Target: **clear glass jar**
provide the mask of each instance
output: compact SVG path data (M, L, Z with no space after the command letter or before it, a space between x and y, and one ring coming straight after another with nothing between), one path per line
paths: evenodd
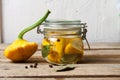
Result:
M78 20L76 21L45 21L43 29L43 33L38 27L38 33L41 32L44 34L44 38L41 45L42 47L42 55L45 60L51 63L56 64L72 64L76 63L80 61L84 53L84 47L82 39L83 34L82 33L83 29L81 28L83 28L80 21Z

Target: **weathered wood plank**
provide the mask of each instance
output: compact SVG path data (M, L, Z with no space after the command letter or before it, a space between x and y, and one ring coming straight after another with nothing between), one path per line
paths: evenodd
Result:
M118 77L106 77L108 78L105 77L103 78L19 78L21 80L120 80L120 78ZM18 80L18 78L4 78L0 78L0 80Z
M25 69L23 65L23 68L17 68L18 65L17 64L15 65L13 66L17 66L13 69L5 69L0 70L0 77L2 78L6 77L11 78L32 78L30 77L37 78L35 77L40 78L55 78L53 77L60 78L72 78L87 77L120 77L120 64L114 65L116 64L91 64L93 65L87 64L79 64L73 65L77 67L74 70L70 71L59 72L55 72L55 70L54 69L60 66L54 66L54 68L48 68L50 67L46 64L47 65L43 65L39 64L37 68L31 68Z
M5 77L24 78L24 77L29 78L33 77L34 78L36 77L41 78L46 77L50 78L57 77L57 78L64 77L68 78L69 77L73 78L78 77L78 78L83 77L120 77L120 53L119 55L120 50L92 50L88 51L88 49L85 53L85 55L81 63L79 64L74 65L77 66L75 70L71 71L58 73L54 71L54 69L49 68L48 64L42 57L41 59L40 51L38 51L25 63L13 63L9 61L9 60L4 57L1 58L0 61L1 62L0 71L1 72L0 75L1 78ZM32 64L32 65L36 62L38 62L38 68L31 68L25 69L25 66L29 66L28 67ZM3 52L2 50L1 53ZM21 72L22 71L24 72Z
M78 78L82 78L80 79L85 80L87 78L89 80L97 80L95 79L101 80L105 80L103 79L110 80L110 79L119 80L120 78L120 55L119 44L108 44L108 45L104 46L104 48L108 48L106 47L109 46L110 49L101 49L102 47L100 49L98 48L95 49L95 44L92 50L85 50L84 56L80 63L79 64L75 64L73 65L77 67L75 69L71 71L59 72L55 72L55 70L54 69L60 66L54 66L54 68L51 68L50 68L48 63L41 57L41 52L39 49L27 62L23 63L14 63L12 62L3 55L3 50L0 51L0 80L3 79L7 79L8 77L8 80L11 79L13 80L13 77L15 80L19 78L26 79L26 80L31 78L36 80L40 78L42 79L44 78L48 79L49 78L52 80L61 80L74 79L78 80ZM33 65L36 61L38 64L37 68L30 68L30 65ZM112 45L114 46L118 45L115 50L111 47ZM3 44L4 47L1 48L4 49L6 45ZM98 45L102 46L105 44L100 44ZM25 66L28 66L28 69L25 68Z
M91 55L91 57L105 57L109 58L109 57L113 58L120 57L120 50L85 50L84 53L84 55L89 56ZM38 55L39 56L40 55L41 57L41 51L35 51L37 52L33 55ZM1 58L4 57L4 53L3 55L4 51L0 51L0 56Z
M84 54L83 58L80 63L82 63L87 64L85 63L90 64L102 63L111 64L115 64L120 63L120 50L86 50ZM37 51L28 61L30 63L38 62L42 63L46 63L46 62L41 56L41 51ZM11 64L10 61L11 60L9 60L4 56L3 51L0 51L0 61L3 65L3 63Z
M115 43L90 43L90 46L92 50L120 50L120 43L117 43L113 42ZM4 50L9 44L0 44L0 50ZM85 49L88 49L88 47L86 43L85 45ZM41 48L39 44L38 50L42 49Z
M100 50L113 50L111 49L116 50L120 50L120 43L115 42L117 43L113 42L115 43L105 42L98 42L94 43L90 43L90 45L91 49ZM85 49L88 49L88 47L86 43L85 45Z

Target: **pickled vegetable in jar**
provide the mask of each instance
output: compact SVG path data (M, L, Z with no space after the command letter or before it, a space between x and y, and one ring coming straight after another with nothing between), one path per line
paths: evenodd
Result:
M82 39L82 28L81 23L78 19L77 21L46 21L44 24L43 31L44 32L40 31L41 32L44 34L44 38L41 45L42 51L42 55L45 60L50 63L55 64L74 64L80 61L83 56L84 52L84 47Z

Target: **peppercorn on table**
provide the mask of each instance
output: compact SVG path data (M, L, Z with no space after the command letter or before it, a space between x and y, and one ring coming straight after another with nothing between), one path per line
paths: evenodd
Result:
M31 57L30 58L27 62L21 63L14 63L7 59L3 54L4 50L7 46L7 44L0 44L0 80L16 80L20 79L25 80L41 80L39 79L46 80L80 80L101 80L120 80L120 43L90 43L91 49L91 50L88 49L86 45L85 46L84 56L83 57L80 63L71 65L76 67L75 68L71 70L65 71L59 71L61 72L56 71L57 69L61 67L62 66L56 66L51 65L44 60L41 56L41 50L39 46L39 48L35 54Z

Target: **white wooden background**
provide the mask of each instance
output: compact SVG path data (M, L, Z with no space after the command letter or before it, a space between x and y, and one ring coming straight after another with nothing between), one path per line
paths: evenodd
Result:
M2 6L1 3L2 5L1 0L0 1L0 44L2 41Z
M87 22L88 28L87 27L88 31L87 36L89 41L92 42L120 42L120 7L119 9L120 0L2 0L2 5L3 21L2 25L3 29L3 39L4 43L10 43L15 39L16 39L19 32L24 28L30 25L40 18L44 14L47 9L50 9L52 13L50 15L48 18L49 19L57 19L72 20L79 19L83 22ZM36 29L28 33L24 36L24 38L30 41L35 41L39 43L41 43L41 39L44 37L41 35L36 33Z

